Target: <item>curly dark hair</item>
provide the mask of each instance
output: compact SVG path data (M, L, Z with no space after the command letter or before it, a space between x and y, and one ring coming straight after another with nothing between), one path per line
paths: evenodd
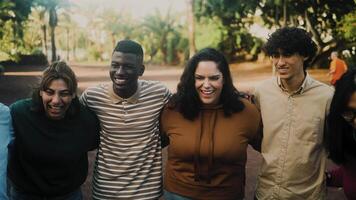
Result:
M32 97L32 103L31 110L38 113L43 113L45 112L42 99L40 95L40 91L45 91L49 86L53 80L62 79L66 83L71 94L75 94L77 90L77 80L75 75L71 68L63 61L54 62L45 69L43 73L42 78L38 87L33 90ZM80 110L80 103L78 99L77 94L72 100L71 104L67 111L67 115L70 117L76 115Z
M297 53L303 56L309 58L304 61L303 68L305 71L307 67L309 67L310 63L316 55L317 47L316 43L312 39L308 33L304 29L293 27L285 27L275 31L275 32L271 34L263 48L268 56L272 56L281 54L284 55L291 55Z
M212 61L216 63L220 72L222 73L224 82L219 102L222 106L224 111L225 116L229 116L233 113L239 112L244 109L244 105L240 98L240 94L236 88L234 87L228 63L226 59L223 54L216 50L212 48L205 48L200 51L193 56L189 61L186 66L183 73L180 78L180 81L177 87L177 92L172 97L169 103L169 108L173 109L177 109L186 119L193 120L198 116L202 105L201 101L195 87L195 72L199 62L204 61Z
M348 110L348 104L353 93L356 92L356 69L349 69L337 82L335 86L335 92L331 103L329 116L327 122L327 131L325 137L325 141L326 149L328 150L330 159L339 164L343 164L348 161L345 155L352 156L356 158L356 153L354 149L356 142L352 136L353 128L342 116L343 113Z

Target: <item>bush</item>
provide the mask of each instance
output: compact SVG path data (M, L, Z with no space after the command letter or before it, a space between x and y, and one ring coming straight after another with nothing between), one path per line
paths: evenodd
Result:
M19 58L18 61L9 60L3 61L0 62L0 65L10 66L19 65L48 65L48 61L46 57L43 53L40 53L36 52L35 54L29 55L18 55Z

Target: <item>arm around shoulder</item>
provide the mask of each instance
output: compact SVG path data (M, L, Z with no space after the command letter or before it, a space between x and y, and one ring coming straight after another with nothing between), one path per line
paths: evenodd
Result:
M91 139L90 146L90 150L94 150L94 149L98 148L100 141L100 132L101 128L100 127L100 123L98 118L96 114L88 108L86 106L82 105L82 109L85 111L83 113L86 119L85 120L85 125L87 129L87 131Z
M251 138L249 139L249 143L256 151L261 152L261 145L263 137L263 128L262 119L259 111L255 105L251 105L255 108L253 108L252 119L255 119L254 122L251 132L253 133Z
M169 145L170 142L169 139L168 135L166 133L166 126L167 120L166 122L167 116L167 105L161 110L160 117L159 129L161 141L161 147L163 148Z

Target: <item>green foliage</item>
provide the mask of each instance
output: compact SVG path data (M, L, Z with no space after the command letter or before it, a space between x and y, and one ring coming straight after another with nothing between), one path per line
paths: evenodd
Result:
M0 51L3 53L0 55L0 59L4 60L5 59L10 59L17 60L19 59L17 54L26 49L25 45L24 36L24 22L27 20L30 13L33 2L32 0L25 0L27 1L19 0L11 0L13 1L6 0L2 0L0 3L0 41L1 45L0 46Z
M0 26L2 27L6 22L11 21L12 23L12 28L13 33L16 37L21 39L23 35L22 28L22 22L24 22L28 17L31 11L31 7L33 3L33 0L25 0L27 1L21 0L1 0L0 3ZM0 39L6 30L5 30L0 29Z
M0 46L0 51L3 52L3 56L0 59L4 60L9 59L14 60L18 60L19 46L20 48L23 43L23 39L21 38L17 38L16 34L14 32L13 26L15 22L11 21L7 21L2 25L3 34L0 40L1 45Z
M188 46L179 46L186 38L182 33L182 26L177 24L175 18L168 12L164 17L158 10L153 14L145 17L142 25L143 29L143 33L140 40L145 48L145 52L149 55L149 61L154 61L156 55L161 54L160 56L162 59L163 63L167 63L172 64L180 62L179 53L187 54L186 53Z
M103 52L98 48L89 48L88 51L89 59L92 60L97 61L101 61L102 59L102 54Z
M206 47L217 48L220 42L221 38L222 32L220 28L220 22L217 20L212 19L208 18L201 18L199 23L196 24L196 34L195 42L197 49L201 49Z
M339 30L342 36L347 40L351 42L356 42L356 10L354 10L354 11L344 16L340 22L338 24Z
M220 21L219 31L220 33L220 40L218 44L218 49L222 51L228 59L234 58L235 53L242 50L241 45L242 47L241 39L243 38L249 27L253 22L253 20L250 20L254 14L258 4L257 0L248 1L238 0L196 0L194 7L194 12L199 21L203 18L212 18Z
M116 10L112 9L107 9L109 10L104 10L99 16L100 19L102 24L102 28L108 32L112 36L114 41L116 41L118 37L119 38L125 38L127 39L134 38L138 35L137 30L136 32L138 26L136 22L129 13L122 12L118 13Z

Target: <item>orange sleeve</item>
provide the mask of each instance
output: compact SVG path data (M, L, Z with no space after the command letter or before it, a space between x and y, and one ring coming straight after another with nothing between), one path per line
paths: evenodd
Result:
M331 73L334 73L336 69L336 62L335 61L331 61L330 66L329 68Z

